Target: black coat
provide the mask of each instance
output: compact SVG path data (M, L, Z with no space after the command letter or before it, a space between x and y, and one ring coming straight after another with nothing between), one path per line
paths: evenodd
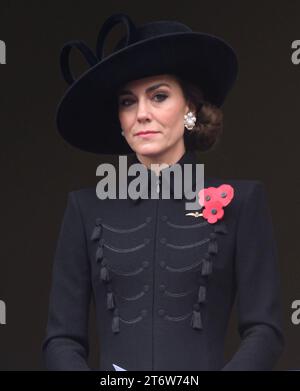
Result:
M229 184L234 188L235 194L230 204L225 207L223 218L213 225L202 217L186 216L185 199L114 199L100 200L97 196L94 188L70 192L55 254L47 331L43 346L43 350L47 368L51 370L87 370L89 306L92 298L95 304L100 345L100 357L99 370L113 370L112 364L116 364L128 370L269 370L273 368L282 350L283 338L280 322L279 281L277 250L264 186L260 181L205 178L205 187ZM238 350L228 363L224 363L223 353L226 331L231 310L235 297L237 301L239 331L242 341ZM196 163L195 154L187 152L178 163Z

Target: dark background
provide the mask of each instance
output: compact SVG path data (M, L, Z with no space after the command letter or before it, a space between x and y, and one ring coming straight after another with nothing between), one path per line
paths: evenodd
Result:
M64 42L74 39L82 39L94 50L99 29L104 20L114 12L127 12L136 24L163 19L175 19L187 24L194 30L207 32L224 38L237 50L240 64L239 79L224 105L224 134L221 142L213 152L199 154L199 160L204 163L206 175L240 179L257 179L263 181L266 186L278 247L282 285L282 298L284 329L286 340L285 351L275 369L281 370L300 369L300 327L291 323L291 302L300 298L300 270L298 238L299 228L299 117L300 67L291 62L291 43L300 37L300 2L205 1L116 1L104 2L98 1L0 1L0 39L6 42L8 63L0 66L1 188L1 232L0 299L5 301L7 308L7 325L0 325L0 370L44 370L41 357L41 344L45 334L52 264L57 237L69 191L97 184L96 167L104 161L113 162L114 156L99 156L79 151L66 144L58 135L54 121L56 106L67 86L60 75L59 54ZM226 356L230 357L239 344L234 313L229 328ZM90 366L97 366L97 342L95 328L92 323ZM77 76L88 67L75 50L70 57ZM116 26L108 40L107 53L123 32L122 26Z

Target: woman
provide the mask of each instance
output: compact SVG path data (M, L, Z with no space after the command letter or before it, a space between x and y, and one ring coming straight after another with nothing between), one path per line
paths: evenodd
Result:
M73 41L64 46L61 57L63 75L71 86L61 101L57 115L58 129L66 141L83 150L97 153L130 154L134 163L140 163L149 175L141 185L139 197L100 199L94 188L70 192L55 255L47 332L43 347L47 368L53 370L88 370L88 320L91 297L95 302L100 348L99 370L113 370L115 365L131 370L271 370L282 352L283 338L280 322L279 283L276 247L264 186L261 182L248 180L222 180L204 177L204 187L199 185L194 150L208 150L216 144L222 129L222 113L220 107L237 77L237 58L231 47L219 38L192 31L181 23L170 21L152 22L137 28L126 14L114 14L102 25L97 44L97 57L82 41ZM231 309L236 297L241 345L230 361L225 363L223 357L224 340ZM75 83L69 68L68 57L72 47L79 48L91 66ZM112 27L119 22L125 22L127 34L117 45L113 53L103 58L103 49L106 36ZM175 166L182 168L192 163L192 177L163 181ZM199 209L191 211L185 202L195 193ZM170 193L169 199L163 197L162 186L167 183ZM135 179L128 177L128 190ZM150 187L153 179L158 188ZM151 164L164 164L154 169Z

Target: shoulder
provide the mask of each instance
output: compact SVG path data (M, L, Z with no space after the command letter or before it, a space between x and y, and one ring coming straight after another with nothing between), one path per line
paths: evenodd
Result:
M245 209L254 212L259 208L266 208L268 201L267 193L265 184L261 180L251 179L240 179L218 178L208 177L205 181L206 187L218 187L223 184L227 184L233 187L234 194L234 198L231 207L236 211L238 215Z
M71 198L73 198L80 202L86 202L91 201L97 199L95 187L86 187L88 188L83 188L70 191L67 195Z
M235 196L241 199L250 197L257 191L265 191L265 184L261 180L249 179L237 179L221 178L209 177L205 179L205 186L207 187L211 186L214 187L218 187L222 185L222 184L226 184L231 185L234 190Z
M81 211L85 211L98 206L100 201L98 197L97 196L95 187L86 187L88 188L83 188L70 191L67 196L68 200L67 201L68 204L72 204L75 208L80 210Z

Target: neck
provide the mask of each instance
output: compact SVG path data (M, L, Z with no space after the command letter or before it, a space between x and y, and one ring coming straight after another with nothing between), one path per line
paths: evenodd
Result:
M152 167L152 168L158 176L161 169L174 164L179 161L186 151L184 145L183 148L178 148L178 150L174 151L167 151L161 154L153 155L150 156L146 155L136 154L137 159L149 169L151 169L151 164L159 165L162 167Z

